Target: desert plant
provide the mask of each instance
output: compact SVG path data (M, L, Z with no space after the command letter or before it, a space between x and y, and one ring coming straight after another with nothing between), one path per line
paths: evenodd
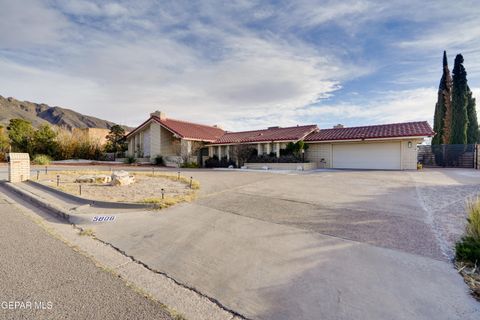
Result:
M137 162L137 159L133 156L129 155L131 156L128 156L126 157L124 162L127 164L132 164Z
M48 165L50 164L52 160L50 156L42 154L38 154L34 156L32 160L33 164L38 165Z
M185 162L181 164L181 167L184 168L199 168L199 165L197 163L193 162Z
M456 245L456 256L457 260L468 261L475 263L480 260L480 198L476 198L468 201L467 206L467 213L468 211L466 230L465 235Z
M474 239L480 241L480 198L475 198L477 199L471 200L469 201L467 205L467 211L468 213L466 231L466 236L472 237Z
M164 166L165 164L165 160L164 162L163 156L159 155L157 155L154 160L155 165L159 165Z

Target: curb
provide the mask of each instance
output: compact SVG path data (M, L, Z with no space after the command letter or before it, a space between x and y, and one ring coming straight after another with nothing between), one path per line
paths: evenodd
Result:
M9 182L0 182L0 186L2 186L8 190L20 196L30 202L45 209L49 212L51 212L60 217L66 220L70 223L70 215L68 211L53 204L47 203L41 198L22 189Z
M80 197L52 188L31 180L29 180L24 183L31 186L56 195L71 200L78 202L80 204L88 204L93 207L100 208L128 209L152 209L156 207L152 204L134 203L127 203L91 200Z

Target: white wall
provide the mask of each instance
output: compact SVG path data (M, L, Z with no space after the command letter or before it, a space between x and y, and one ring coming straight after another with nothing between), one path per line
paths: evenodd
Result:
M417 170L417 144L421 144L422 140L408 139L404 139L396 141L401 141L401 170ZM332 168L332 143L309 143L309 149L307 150L305 155L307 160L317 163L318 167L320 167L320 160L323 158L326 162L325 168ZM370 141L368 142L357 142L360 143L381 143L381 141ZM385 142L392 142L396 140L383 140ZM412 148L408 148L408 144L410 140ZM336 144L342 143L341 141Z

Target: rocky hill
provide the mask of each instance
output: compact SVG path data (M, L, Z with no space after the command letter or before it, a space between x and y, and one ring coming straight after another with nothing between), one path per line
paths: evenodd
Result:
M116 123L90 116L84 115L69 109L58 107L50 107L50 105L34 103L26 101L20 101L10 97L9 98L5 98L0 95L0 125L7 125L12 118L20 118L29 121L35 127L45 123L70 129L77 128L104 128L109 129ZM130 131L131 128L125 126L126 131Z

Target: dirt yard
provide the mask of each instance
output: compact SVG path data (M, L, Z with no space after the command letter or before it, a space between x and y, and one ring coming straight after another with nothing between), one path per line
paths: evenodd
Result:
M32 180L63 191L73 195L80 196L80 184L81 186L81 197L88 199L94 200L118 202L144 202L155 203L179 201L187 197L191 197L194 192L194 189L198 189L199 185L197 181L193 181L191 189L189 178L181 176L179 181L177 175L169 175L162 173L158 173L154 174L142 172L131 172L130 174L135 176L135 183L125 186L113 186L108 183L104 184L100 183L76 183L75 179L83 175L93 175L102 174L111 175L110 171L54 171L46 173L40 173L38 181L35 173L32 177ZM162 188L164 192L165 201L161 201L162 197ZM57 174L59 177L59 185L57 188Z

